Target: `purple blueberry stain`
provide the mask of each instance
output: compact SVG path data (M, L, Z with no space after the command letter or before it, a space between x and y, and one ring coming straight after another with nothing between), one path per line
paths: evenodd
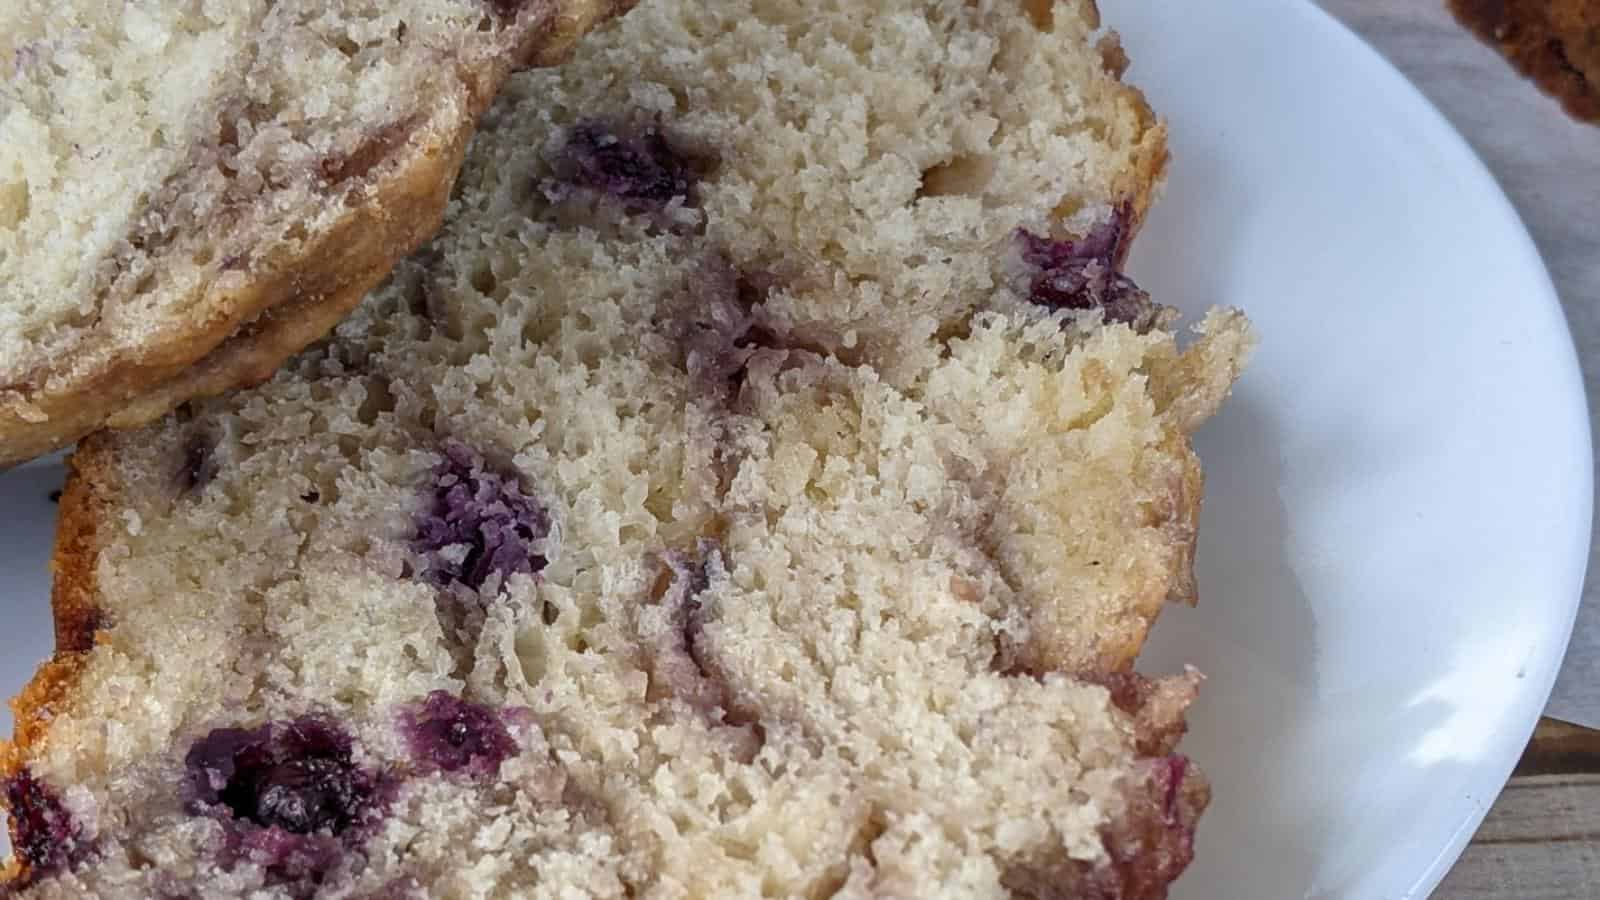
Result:
M654 326L671 344L675 363L685 369L702 395L723 400L736 395L746 378L751 359L763 353L787 354L792 348L790 338L777 328L765 311L766 298L775 286L775 278L764 273L740 270L722 255L711 254L667 293Z
M320 718L306 717L289 721L271 722L252 729L219 728L194 742L185 758L189 812L217 819L225 828L224 858L231 864L246 860L261 867L270 883L286 886L296 896L308 896L345 857L350 846L359 841L380 799L382 778L354 762L352 737L335 725Z
M1088 235L1076 240L1057 240L1039 237L1023 230L1025 242L1024 257L1030 263L1043 269L1054 269L1070 263L1100 262L1109 269L1116 269L1125 254L1131 208L1126 202L1113 210L1108 219L1092 228Z
M669 583L661 601L667 612L670 629L664 634L656 657L655 674L664 688L703 713L714 716L722 714L728 707L726 686L716 676L709 655L704 632L707 614L702 596L711 586L711 566L720 564L720 552L709 542L703 542L696 556L673 551L663 554L662 559L668 570Z
M235 861L246 861L261 867L270 883L286 886L295 897L311 897L345 857L345 848L342 842L333 836L322 834L300 835L277 828L231 830L226 844L228 857Z
M678 552L664 553L662 559L668 570L669 582L660 602L666 608L668 629L658 637L651 661L652 692L658 697L671 696L683 702L730 742L736 758L749 763L765 743L767 731L756 712L742 705L714 660L713 649L705 632L708 614L703 598L717 573L725 573L724 561L715 542L702 540L694 557Z
M525 493L513 475L492 469L479 454L459 442L448 442L443 449L444 459L434 468L424 507L416 518L416 533L412 547L426 559L425 578L441 586L461 584L475 591L481 589L493 574L502 580L515 573L534 574L542 570L548 561L541 550L551 528L548 513L536 500Z
M1130 785L1128 807L1120 821L1102 831L1102 837L1112 865L1106 870L1120 889L1111 896L1122 898L1154 898L1166 896L1166 886L1176 879L1193 860L1196 823L1210 795L1202 777L1191 786L1192 767L1186 756L1170 754L1147 760L1148 775Z
M1164 822L1170 827L1183 827L1179 801L1183 785L1189 766L1189 759L1181 754L1172 754L1156 762L1157 770L1155 777L1162 790L1162 810Z
M4 785L5 804L10 820L15 854L25 867L26 877L30 880L68 868L79 859L87 846L80 825L65 808L56 793L36 778L24 767L7 779Z
M615 198L632 207L662 208L677 197L691 203L694 184L697 178L696 167L689 157L675 148L659 127L653 125L632 133L597 121L586 121L573 126L555 161L556 175L566 184L599 192Z
M676 618L683 646L687 655L701 677L711 683L716 684L714 670L709 660L704 634L706 613L701 596L710 588L709 554L705 554L697 563L686 567L677 574L683 579L682 589L684 598L680 607L681 612ZM720 691L719 702L727 710L726 691Z
M473 777L492 777L498 774L501 763L518 752L518 745L509 732L502 717L487 707L461 699L444 690L431 692L426 699L402 710L400 717L400 729L414 758L424 767L450 773L461 772Z
M1034 271L1028 286L1028 297L1031 302L1051 310L1081 310L1100 309L1107 321L1125 323L1139 330L1146 330L1154 323L1156 308L1149 296L1118 269L1128 241L1130 208L1125 202L1115 210L1108 220L1099 224L1081 239L1058 240L1019 230L1023 259Z

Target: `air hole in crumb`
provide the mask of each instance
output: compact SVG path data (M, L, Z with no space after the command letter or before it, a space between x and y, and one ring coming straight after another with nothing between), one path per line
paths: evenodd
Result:
M199 266L204 266L210 263L214 257L214 252L210 246L203 246L192 255L192 261Z
M919 195L926 197L961 195L981 195L994 173L994 163L990 157L978 155L962 155L948 162L929 168L923 172Z
M404 144L410 135L416 123L413 117L387 124L371 132L346 154L332 154L323 158L319 165L320 174L328 184L335 185L349 180L364 178L374 169L390 159L395 150ZM359 195L352 193L345 198L347 204L359 203Z
M1039 30L1048 32L1053 30L1054 20L1054 0L1023 0L1022 6L1032 24Z
M285 239L293 241L304 241L308 236L308 231L303 223L297 221L290 224L285 233Z
M365 383L365 396L357 414L358 420L368 426L375 425L380 415L393 412L396 407L396 401L387 378L373 377Z
M1070 219L1086 206L1083 198L1069 195L1061 199L1051 212L1051 217L1057 221L1064 221Z
M358 55L361 48L359 44L352 40L346 35L341 35L336 39L334 43L339 52L347 58L352 59Z
M845 857L839 860L825 878L826 890L820 892L820 896L831 896L847 883L850 872L850 858L861 856L875 871L878 866L878 861L872 846L887 830L887 824L882 811L873 810L865 817L852 836L847 848Z
M498 285L497 277L487 265L473 272L470 279L473 288L486 297L492 296Z
M19 180L0 186L0 225L13 227L27 218L30 207L30 192L28 182Z

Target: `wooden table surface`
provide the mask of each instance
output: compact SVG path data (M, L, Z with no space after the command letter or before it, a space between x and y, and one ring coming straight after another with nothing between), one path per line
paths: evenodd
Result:
M1441 109L1489 165L1529 226L1562 295L1584 367L1593 409L1600 413L1600 127L1575 123L1452 20L1441 0L1317 0L1326 9L1379 49ZM1435 900L1600 900L1600 733L1545 718L1509 784L1459 862L1434 894ZM1588 606L1556 696L1557 709L1600 718L1600 563L1592 563Z
M1469 847L1434 895L1435 900L1594 900L1600 896L1600 733L1547 718L1541 724L1509 784L1492 809Z

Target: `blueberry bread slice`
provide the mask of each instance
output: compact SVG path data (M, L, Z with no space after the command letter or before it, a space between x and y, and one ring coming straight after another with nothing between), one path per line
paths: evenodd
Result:
M583 30L630 4L623 0L411 0L396 4L367 0L204 3L182 0L128 4L16 0L0 13L0 339L0 466L62 446L99 426L130 427L154 419L184 400L263 380L288 355L324 334L403 256L433 233L475 120L513 68L558 60Z
M24 692L5 771L21 896L378 897L1162 897L1190 859L1208 785L1177 747L1199 675L1140 676L1131 661L1161 602L1187 596L1200 472L1187 437L1226 396L1251 342L1239 313L1213 311L1181 350L1171 320L1119 268L1157 174L1161 135L1085 4L839 2L800 8L775 0L653 0L587 40L568 66L514 77L475 138L443 228L333 331L259 387L188 405L142 430L94 435L74 454L55 560L59 652Z

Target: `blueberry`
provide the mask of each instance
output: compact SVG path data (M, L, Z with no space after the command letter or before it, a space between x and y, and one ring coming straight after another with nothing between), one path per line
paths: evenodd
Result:
M525 494L513 476L487 468L483 458L460 443L453 442L444 446L445 459L435 468L426 505L417 518L413 547L427 559L425 577L439 585L457 583L480 590L491 574L535 573L543 569L548 560L534 548L549 535L549 515L534 499Z
M496 713L483 706L460 699L444 691L434 691L423 701L404 710L401 715L401 728L413 755L426 766L449 772L463 771L474 776L491 776L496 775L502 762L517 752L517 745Z
M1088 235L1078 240L1056 240L1039 236L1025 230L1020 231L1023 260L1035 269L1028 290L1029 301L1052 310L1068 309L1077 310L1101 309L1107 321L1122 322L1144 331L1153 321L1155 306L1148 295L1118 269L1125 253L1131 209L1125 202L1115 210L1109 219L1092 229Z
M320 719L309 718L269 723L253 729L218 728L194 743L186 756L190 813L217 818L224 826L226 837L224 860L228 865L246 860L261 867L269 883L283 886L296 896L310 896L360 837L362 823L376 804L381 783L378 776L354 764L352 738L341 729Z
M256 772L254 778L240 780L230 785L221 798L237 815L268 827L276 827L295 834L307 834L325 831L338 834L350 825L359 804L358 789L347 762L324 758L308 758L281 762Z
M637 134L624 134L600 122L587 121L572 128L556 162L557 175L570 184L604 193L636 206L664 206L674 198L690 200L695 174L691 161L673 147L658 128L650 127Z
M337 728L319 720L307 718L285 723L270 723L251 730L227 728L215 730L194 744L186 758L196 809L219 813L225 809L230 818L299 835L316 833L341 834L360 818L376 786L376 779L353 763L351 739Z
M80 826L66 810L58 798L46 785L34 778L28 769L22 768L4 782L5 805L9 811L16 856L25 866L30 879L68 867L80 857L85 847Z

